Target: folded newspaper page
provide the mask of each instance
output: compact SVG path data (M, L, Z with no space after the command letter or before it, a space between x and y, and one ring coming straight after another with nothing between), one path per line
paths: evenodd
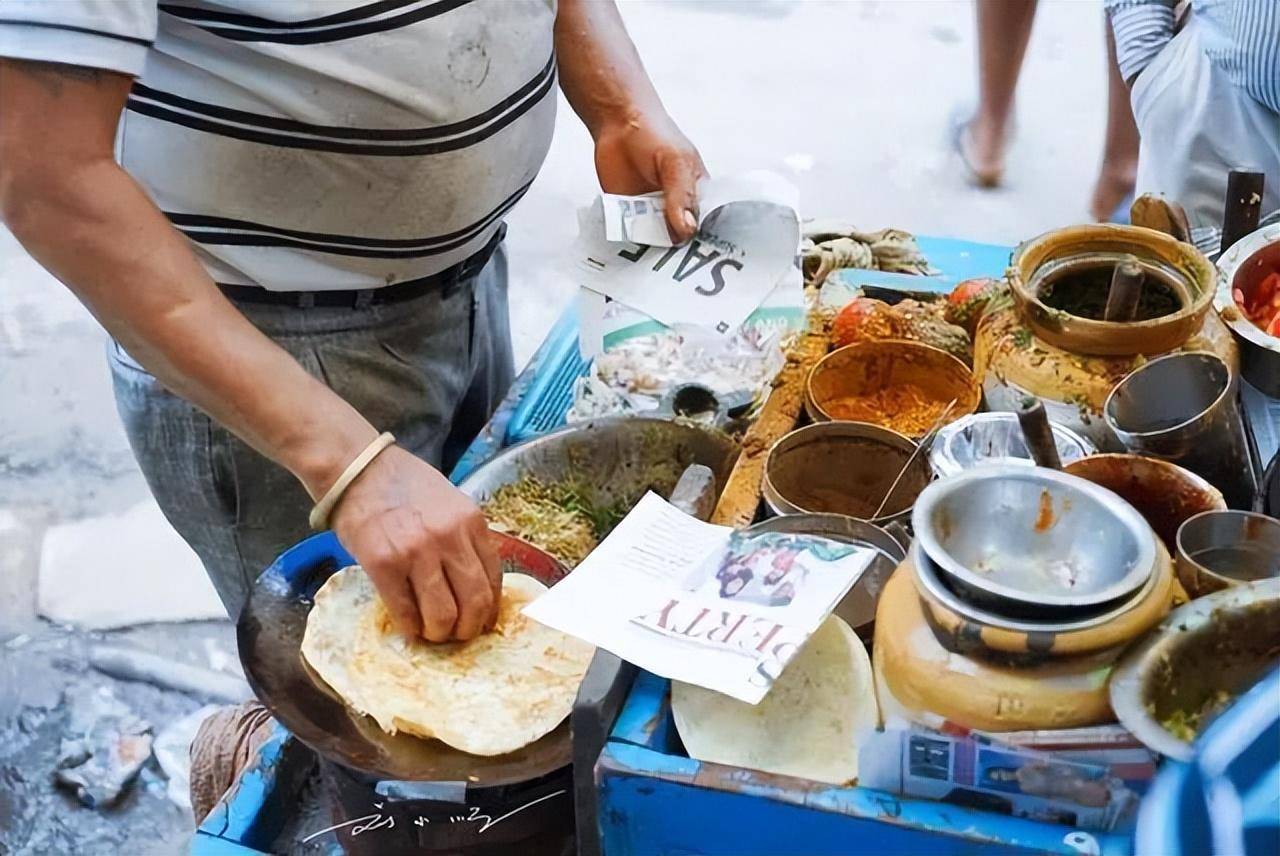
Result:
M591 643L660 676L699 685L753 704L761 700L790 660L865 571L875 554L871 549L810 536L771 532L750 537L731 528L697 521L650 492L571 574L523 611L533 619Z
M1073 761L1020 746L1004 744L975 735L961 736L916 726L868 732L859 738L858 785L912 797L921 797L1042 822L1057 823L1084 829L1108 831L1131 824L1139 796L1107 766Z
M662 193L630 197L605 194L579 216L580 232L569 267L580 286L636 309L664 325L705 330L718 337L729 337L793 271L800 240L797 190L776 174L758 171L736 176L705 180L698 185L701 214L698 233L684 245L674 246L665 226Z

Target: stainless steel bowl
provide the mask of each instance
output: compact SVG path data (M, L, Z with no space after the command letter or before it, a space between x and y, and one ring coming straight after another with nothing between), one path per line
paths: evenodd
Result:
M1151 576L1156 556L1155 537L1149 525L1134 508L1109 491L1080 478L1044 468L993 464L937 481L922 492L913 509L913 528L926 553L942 570L962 584L1008 600L1043 606L1084 607L1102 604L1132 595Z
M1259 513L1234 510L1216 510L1200 513L1186 520L1178 529L1176 540L1176 565L1180 582L1192 597L1198 597L1232 586L1261 579L1280 577L1280 521Z
M1248 294L1269 271L1280 269L1280 224L1273 224L1259 229L1240 239L1223 253L1216 263L1221 274L1214 300L1216 310L1235 336L1240 351L1242 376L1261 391L1273 397L1280 397L1280 338L1269 335L1252 323L1234 302L1233 290L1238 288Z
M952 475L981 464L998 463L1033 464L1016 414L1009 412L988 412L968 415L945 426L938 432L930 451L930 463L938 476ZM1060 460L1065 465L1095 453L1096 449L1093 444L1069 428L1055 422L1050 422Z
M686 424L651 418L625 417L588 421L558 430L502 451L479 466L458 485L461 491L481 502L503 486L529 474L547 483L571 479L594 492L590 499L602 506L622 502L635 503L649 488L668 493L689 464L707 465L716 475L717 491L722 490L738 454L738 447L722 433Z
M1161 724L1179 711L1198 711L1222 692L1234 696L1251 686L1280 660L1280 579L1269 579L1227 589L1193 601L1169 614L1159 626L1126 651L1112 674L1109 690L1111 706L1122 724L1150 749L1179 760L1191 759L1192 745L1171 733Z
M965 600L948 586L941 576L935 563L925 554L918 540L912 546L912 560L920 585L947 608L980 626L984 625L1028 633L1059 634L1091 629L1111 622L1133 609L1147 598L1158 582L1157 575L1152 574L1144 585L1132 596L1124 599L1118 604L1067 619L1048 617L1042 619L1009 617Z
M835 608L834 613L846 621L865 642L869 643L873 637L876 608L883 586L906 555L905 546L885 530L865 521L837 514L794 514L769 519L749 527L747 534L778 532L821 536L838 542L869 546L877 550L877 555L862 576Z

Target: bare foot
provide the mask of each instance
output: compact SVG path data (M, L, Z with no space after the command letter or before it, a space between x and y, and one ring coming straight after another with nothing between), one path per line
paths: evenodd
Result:
M1095 185L1089 209L1094 220L1101 222L1109 220L1116 209L1135 189L1136 163L1120 166L1104 165Z
M993 188L999 185L1003 176L1006 135L1005 128L976 115L961 129L957 143L961 155L970 171L973 182L979 187Z

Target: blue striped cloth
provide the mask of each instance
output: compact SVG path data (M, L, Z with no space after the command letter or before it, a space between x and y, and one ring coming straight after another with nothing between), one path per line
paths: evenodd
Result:
M1209 60L1224 71L1237 86L1273 111L1280 112L1280 0L1193 0L1192 13L1201 27L1204 51ZM1120 70L1125 80L1130 81L1144 69L1174 35L1175 3L1171 0L1104 0L1116 39Z

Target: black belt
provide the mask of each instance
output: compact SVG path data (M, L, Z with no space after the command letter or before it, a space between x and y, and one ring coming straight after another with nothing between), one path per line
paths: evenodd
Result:
M298 308L329 307L362 309L371 306L403 302L437 291L448 292L459 283L480 274L505 236L506 227L504 223L482 249L466 259L444 270L426 277L371 289L307 291L272 291L260 287L218 283L219 288L232 302L288 306Z

